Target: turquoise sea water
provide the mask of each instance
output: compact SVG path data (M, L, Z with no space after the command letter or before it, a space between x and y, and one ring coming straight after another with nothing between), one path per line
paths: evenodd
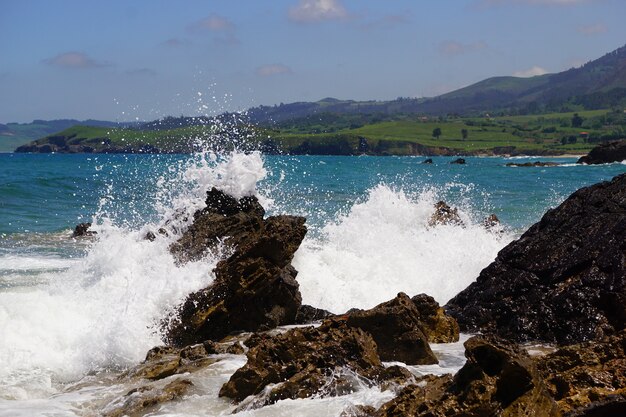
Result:
M184 229L186 219L201 206L206 188L215 185L238 195L255 192L270 214L286 213L306 216L309 232L293 260L304 302L339 313L353 307L369 308L403 291L411 295L423 292L433 295L442 304L473 281L500 249L580 187L606 180L626 171L626 164L578 166L573 158L549 159L564 164L556 167L510 168L505 163L534 161L540 158L466 158L466 165L450 165L452 158L436 157L432 165L422 164L424 157L348 157L235 155L225 158L202 155L56 155L0 154L0 416L67 415L96 415L133 387L113 377L142 360L147 350L161 343L158 323L190 293L211 284L213 269L221 254L209 254L204 260L179 266L167 251L177 232L150 242L144 239L145 233L171 221ZM190 376L197 388L192 397L157 410L153 415L229 415L234 407L216 396L220 386L246 359L242 356L222 360L203 372ZM336 415L352 404L379 405L392 394L366 386L350 395L333 399L286 401L245 415ZM436 346L442 360L438 367L412 370L416 372L452 373L464 363L462 345ZM458 209L464 225L429 226L434 204L441 199ZM82 221L94 221L95 239L70 239L71 228ZM486 231L481 220L493 212L502 220L502 228Z

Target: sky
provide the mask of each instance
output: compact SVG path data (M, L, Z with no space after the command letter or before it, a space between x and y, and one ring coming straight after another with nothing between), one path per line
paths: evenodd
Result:
M210 115L257 106L302 101L316 101L326 97L360 100L387 100L402 97L432 97L496 75L532 76L574 68L626 44L626 0L170 0L100 1L84 0L0 0L0 123L67 118L124 121L157 119L169 115Z

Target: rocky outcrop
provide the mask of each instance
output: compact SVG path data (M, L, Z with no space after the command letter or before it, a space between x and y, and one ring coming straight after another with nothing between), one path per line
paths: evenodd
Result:
M426 159L420 163L424 164L433 164L433 160L432 158L428 158Z
M194 221L178 240L170 247L170 251L182 262L192 260L198 260L210 250L214 250L219 245L224 245L232 249L244 241L249 239L251 235L261 232L263 225L264 210L255 196L244 197L239 200L213 187L207 194L206 207L194 214Z
M495 333L511 340L523 341L532 340L569 344L614 334L624 328L626 314L626 173L611 180L578 190L557 208L548 211L541 220L519 238L500 251L495 261L481 272L477 280L448 303L445 309L459 321L462 330Z
M538 369L545 380L549 391L556 400L560 411L563 415L574 416L611 416L626 415L626 332L622 332L617 335L605 338L601 341L587 342L582 344L565 347L538 359Z
M513 344L494 337L474 337L465 342L467 362L455 376L432 377L424 378L420 384L408 386L395 398L382 406L374 415L378 417L389 416L427 416L431 417L458 416L495 416L512 417L522 416L545 417L556 417L558 413L557 406L549 394L534 363L528 355Z
M410 298L419 313L419 317L420 327L430 343L450 343L459 341L459 326L454 318L446 314L444 309L436 302L434 298L426 294L420 294Z
M423 331L423 325L420 319L420 313L413 301L405 293L399 293L396 298L381 304L369 310L361 311L354 311L347 316L346 321L347 326L361 329L372 335L377 346L379 357L384 361L400 361L410 365L423 364L434 364L438 362L428 343L428 339Z
M326 310L316 308L309 305L302 304L298 309L295 320L295 324L308 324L328 318L334 315Z
M458 158L450 162L450 164L466 164L466 160L463 158Z
M327 320L321 326L296 328L275 336L264 334L255 335L246 343L251 349L247 352L247 364L235 372L227 383L220 389L220 396L224 396L240 402L250 396L257 396L246 400L245 408L255 408L284 399L306 398L315 395L333 396L346 394L356 389L359 376L371 381L393 378L403 380L411 377L407 370L383 368L377 352L376 343L368 333L358 328L351 328L341 321L335 320ZM276 384L270 390L265 389L271 384Z
M514 163L507 163L506 166L509 167L548 167L557 166L561 164L553 162L535 161L537 162Z
M621 141L616 141L602 144L592 149L587 155L580 158L577 162L579 164L600 164L618 162L626 160L626 139Z
M463 222L459 216L457 208L453 208L448 205L443 201L440 201L435 204L435 211L431 217L429 221L429 226L444 225L463 225Z
M483 226L488 230L490 230L500 226L501 224L500 220L499 219L495 214L491 214L483 220Z
M219 340L231 333L235 332L263 330L294 322L301 300L298 283L295 279L297 272L290 264L294 254L306 234L305 218L293 216L276 216L263 219L264 210L255 197L245 197L238 200L214 188L207 193L206 208L195 213L193 223L170 249L181 262L200 258L208 251L220 245L234 251L230 257L218 263L214 271L215 279L211 286L189 295L171 322L167 323L167 339L172 345L181 346L197 343L207 340Z

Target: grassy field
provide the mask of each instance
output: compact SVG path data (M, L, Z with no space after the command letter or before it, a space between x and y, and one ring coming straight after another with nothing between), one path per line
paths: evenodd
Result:
M293 153L330 154L358 154L363 153L405 155L411 154L449 152L460 154L503 153L556 154L584 154L601 141L613 138L626 137L626 114L607 110L578 112L583 121L579 127L572 126L573 113L557 113L529 116L462 118L422 118L415 116L399 116L392 120L367 119L365 123L357 123L352 116L344 118L335 114L331 117L320 115L319 120L310 118L301 122L295 121L275 129L246 126L238 126L237 135L228 130L219 131L215 126L196 126L165 130L143 130L76 126L36 141L38 145L49 143L67 147L87 146L97 151L106 148L117 148L136 149L147 145L165 152L189 152L198 140L217 146L227 147L235 141L248 144L252 148L262 146L267 150ZM432 136L438 128L441 133L439 137Z

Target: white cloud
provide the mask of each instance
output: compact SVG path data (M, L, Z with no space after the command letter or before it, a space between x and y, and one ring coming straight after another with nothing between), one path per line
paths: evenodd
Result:
M526 78L531 77L547 74L548 72L547 70L539 66L534 66L528 69L515 72L514 72L513 76L518 77Z
M281 64L272 64L268 65L261 66L256 69L256 73L258 76L267 77L277 75L292 74L293 72L291 68L285 65Z
M105 62L97 61L91 58L86 53L71 51L73 52L65 52L50 58L44 59L43 62L48 65L62 68L85 69L100 68L110 66L111 64Z
M207 17L196 22L189 26L189 29L194 32L210 31L211 32L223 32L232 31L235 29L235 25L228 19L222 16L213 13Z
M288 14L290 20L297 22L312 22L336 19L342 19L348 17L348 13L339 0L300 0L298 4L290 8Z
M579 26L576 30L583 35L590 36L607 32L607 26L601 23L596 24L587 25Z
M453 56L462 54L487 48L487 44L483 41L464 44L460 42L448 40L443 42L438 45L438 49L440 53L444 55Z

